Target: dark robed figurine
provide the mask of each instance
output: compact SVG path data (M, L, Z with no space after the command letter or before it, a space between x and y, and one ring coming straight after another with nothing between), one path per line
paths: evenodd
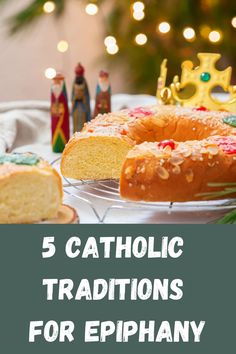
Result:
M95 118L98 114L102 114L111 112L111 88L109 80L109 75L108 73L104 71L100 71L96 91L95 108L93 116Z
M65 146L69 139L69 114L67 93L65 83L64 76L58 72L57 75L53 78L51 88L51 125L52 143L52 147L53 151L58 153L63 151Z
M73 132L77 132L81 131L85 123L91 120L90 99L90 97L87 83L84 77L84 70L83 66L79 63L76 68L75 70L76 76L73 86L72 97L72 108L73 128Z

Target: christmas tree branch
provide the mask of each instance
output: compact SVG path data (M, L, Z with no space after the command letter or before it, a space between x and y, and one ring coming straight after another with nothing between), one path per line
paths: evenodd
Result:
M9 33L12 35L25 28L32 24L37 20L41 18L45 14L43 10L43 7L45 3L45 0L34 0L33 2L24 8L19 12L8 19L9 25ZM55 16L59 16L63 14L66 0L54 0L55 6L56 4L55 11ZM0 6L2 2L6 2L6 0L0 0Z

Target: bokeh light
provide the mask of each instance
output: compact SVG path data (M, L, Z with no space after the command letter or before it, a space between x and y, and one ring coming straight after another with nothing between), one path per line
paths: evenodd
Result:
M68 50L69 46L68 42L64 40L62 40L58 42L57 47L58 51L62 53L66 52Z
M222 36L220 32L216 30L214 30L210 32L209 35L209 40L214 43L216 43L220 41Z
M139 1L138 1L133 4L133 8L134 12L142 12L144 10L145 6L143 2Z
M44 73L46 78L49 79L53 79L56 75L56 70L53 68L50 67L46 69Z
M86 5L85 10L87 14L92 16L97 14L98 12L98 6L96 4L90 3Z
M209 34L211 30L209 26L205 25L201 25L203 26L200 26L200 33L203 38L207 39L209 38Z
M108 46L106 47L110 46L114 46L116 43L116 38L112 36L107 36L104 41L105 46Z
M137 34L135 38L135 42L139 45L143 45L146 44L147 40L147 36L145 34L141 33L140 33L138 34Z
M145 15L146 14L142 11L137 11L133 13L133 18L138 21L140 21L144 19Z
M234 18L233 16L231 23L234 28L236 28L236 15Z
M111 45L106 48L108 54L113 55L117 54L119 50L119 48L117 44L113 44L115 45Z
M186 40L189 41L193 41L195 37L195 33L194 29L190 27L186 27L183 31L183 35Z
M171 28L170 24L167 22L161 22L158 27L158 30L162 33L164 34L169 32Z
M52 13L55 9L56 6L54 2L52 1L48 1L44 3L43 8L44 12L50 14L48 13Z

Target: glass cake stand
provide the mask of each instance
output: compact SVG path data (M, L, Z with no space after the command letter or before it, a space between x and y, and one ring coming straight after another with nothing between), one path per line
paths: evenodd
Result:
M226 199L203 201L197 201L177 203L169 202L130 202L120 198L119 189L119 180L75 180L62 177L64 193L69 196L87 204L90 209L99 223L162 223L209 223L213 222L232 210L236 208L236 199ZM60 157L52 162L53 167L60 173ZM112 220L108 221L109 217Z

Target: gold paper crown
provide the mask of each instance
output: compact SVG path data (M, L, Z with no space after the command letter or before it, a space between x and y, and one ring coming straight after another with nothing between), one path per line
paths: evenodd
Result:
M198 107L203 106L211 110L224 110L236 113L236 85L234 86L230 85L232 72L232 68L229 67L222 71L217 70L215 67L215 63L221 58L221 54L211 53L198 53L197 57L200 59L200 65L194 68L192 61L186 61L181 64L182 71L180 81L177 75L174 78L172 84L168 87L166 86L167 68L167 59L164 59L161 65L160 77L158 78L157 93L157 98L164 104L179 104L183 106L193 106ZM229 94L229 99L226 101L220 101L212 96L212 91L217 86L222 87L225 93ZM191 86L192 92L189 93L189 89Z

